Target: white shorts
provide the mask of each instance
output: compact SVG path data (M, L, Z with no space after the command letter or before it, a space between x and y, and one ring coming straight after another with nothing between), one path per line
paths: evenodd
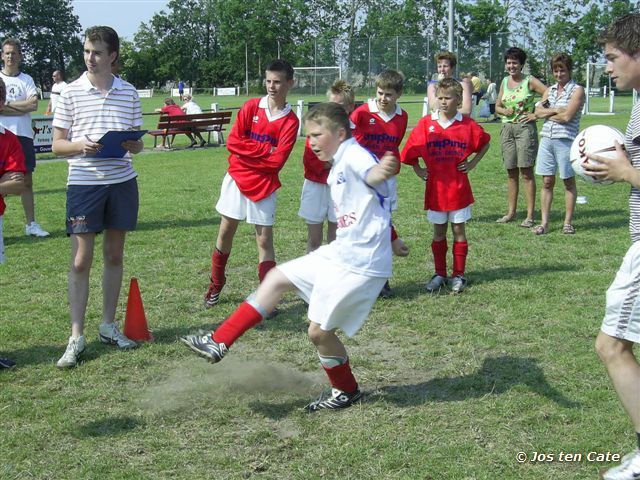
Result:
M370 312L380 292L386 281L384 277L371 277L351 272L332 262L323 254L323 250L330 247L326 245L306 255L277 266L277 267L297 288L299 296L309 304L308 315L309 320L320 325L321 330L328 331L339 328L351 338L360 329Z
M628 250L613 282L606 293L606 310L601 329L606 334L613 337L630 341L636 343L640 343L640 242L635 242Z
M216 210L222 215L238 220L246 220L246 223L263 226L273 226L275 221L276 195L275 191L268 197L258 202L254 202L250 200L240 191L232 177L227 173L224 178L222 183L220 196L216 205Z
M305 179L303 184L298 215L304 219L309 224L322 224L326 219L330 222L336 223L337 221L333 204L330 194L330 189L328 185Z
M0 264L4 263L5 261L4 251L3 232L3 215L0 215Z
M439 211L427 210L427 220L434 224L459 223L464 223L471 219L471 205L470 205L462 209L451 211Z

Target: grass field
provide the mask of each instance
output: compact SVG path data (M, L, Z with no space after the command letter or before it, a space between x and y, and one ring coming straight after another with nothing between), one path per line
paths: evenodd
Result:
M562 235L562 193L557 184L549 235L537 237L516 224L495 224L506 208L506 176L501 164L498 124L484 124L493 138L489 153L470 175L476 199L469 225L468 289L460 296L427 296L422 287L433 271L430 249L432 231L421 210L424 184L407 168L398 178L400 207L393 221L412 251L407 259L394 259L393 299L378 301L360 334L346 342L356 376L365 392L365 402L345 411L307 415L301 408L327 384L314 350L306 336L305 305L292 294L283 299L280 315L243 336L222 363L210 366L177 342L178 336L217 325L257 286L255 239L248 225L240 227L229 263L228 282L220 305L206 311L201 307L219 218L213 208L227 164L225 148L142 153L135 158L141 201L138 230L128 236L120 317L124 316L129 276L138 277L148 321L156 340L128 353L99 344L101 255L96 254L87 319L88 348L83 362L73 371L59 371L54 364L64 350L70 329L65 295L70 243L64 233L66 162L41 161L34 176L38 219L52 238L25 238L20 200L9 196L5 222L6 264L0 267L0 353L18 361L18 368L0 373L0 479L195 479L208 478L315 479L330 478L463 480L496 479L589 479L611 463L586 459L589 452L626 454L635 444L632 428L592 347L603 315L604 295L628 246L627 186L594 187L579 181L579 193L589 201L576 209L576 236ZM281 173L275 240L279 263L305 253L306 228L296 214L302 181L302 140ZM609 117L588 117L582 124L606 123L625 129L628 113ZM162 99L145 100L144 111L151 111ZM582 454L581 460L567 461L561 453ZM555 456L551 462L534 461L540 453ZM420 114L408 108L413 126ZM515 459L520 451L528 455L523 464Z

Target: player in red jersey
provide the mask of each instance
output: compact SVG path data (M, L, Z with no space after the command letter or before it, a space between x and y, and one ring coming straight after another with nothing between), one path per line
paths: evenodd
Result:
M471 218L471 206L474 200L467 172L473 169L488 150L490 137L474 120L459 113L458 109L463 97L463 89L459 82L451 78L440 80L435 92L439 102L439 109L421 119L416 127L411 133L401 155L401 162L412 166L419 177L426 180L426 186L424 206L428 220L434 224L434 237L431 245L436 272L426 286L428 292L436 292L447 283L446 263L447 245L447 226L451 222L453 237L453 272L450 286L453 293L459 293L466 287L465 268L468 246L465 229L465 222ZM422 168L419 162L421 157L427 167ZM468 160L473 153L477 153L472 160Z
M327 220L327 244L336 239L337 221L327 182L331 164L320 160L310 147L307 139L303 155L304 171L305 178L301 196L301 201L298 215L306 221L308 230L307 253L319 248L322 243L324 221ZM327 91L328 101L342 105L349 115L354 109L355 105L354 92L350 85L343 80L338 80Z
M226 281L225 268L231 251L233 239L240 221L244 220L255 226L259 262L258 267L258 277L261 282L268 271L276 265L273 241L273 228L276 204L276 191L281 185L278 174L287 160L296 141L299 121L286 99L288 92L293 85L293 68L287 61L277 59L271 62L266 69L266 97L248 100L241 108L229 135L227 143L229 167L222 184L220 197L215 208L221 216L215 248L212 257L211 281L204 301L205 307L211 307L218 303L220 293Z
M376 88L376 98L357 108L351 115L351 120L354 125L354 137L358 143L369 150L380 159L388 151L397 158L399 157L399 147L406 132L408 117L407 113L398 106L397 102L403 91L403 78L401 74L393 70L386 70L377 75L375 80ZM409 251L392 226L391 230L393 253L399 256L407 256ZM397 190L395 176L389 182L391 189L390 195L392 212L397 209ZM392 294L388 281L381 292L382 298L389 298Z

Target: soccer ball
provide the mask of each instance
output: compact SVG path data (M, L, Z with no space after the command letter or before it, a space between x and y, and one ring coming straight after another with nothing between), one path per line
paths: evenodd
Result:
M605 125L593 125L582 130L573 141L570 152L570 158L571 164L575 173L588 183L599 185L607 185L613 183L611 180L599 180L586 174L582 166L585 161L593 164L599 163L588 158L585 153L594 154L605 157L612 158L616 156L615 140L624 147L624 136L618 129Z

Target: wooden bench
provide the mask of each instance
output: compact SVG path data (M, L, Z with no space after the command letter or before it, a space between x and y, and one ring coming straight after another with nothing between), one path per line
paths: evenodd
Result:
M207 132L207 144L211 144L211 132L216 133L218 138L218 145L224 144L224 137L223 133L225 126L231 123L232 112L227 111L221 112L208 112L196 114L171 116L164 114L160 116L156 130L149 131L148 134L154 136L154 149L157 145L157 141L158 137L163 137L163 144L165 138L169 135L169 147L171 147L175 136L179 134L191 134L195 128L202 134Z

